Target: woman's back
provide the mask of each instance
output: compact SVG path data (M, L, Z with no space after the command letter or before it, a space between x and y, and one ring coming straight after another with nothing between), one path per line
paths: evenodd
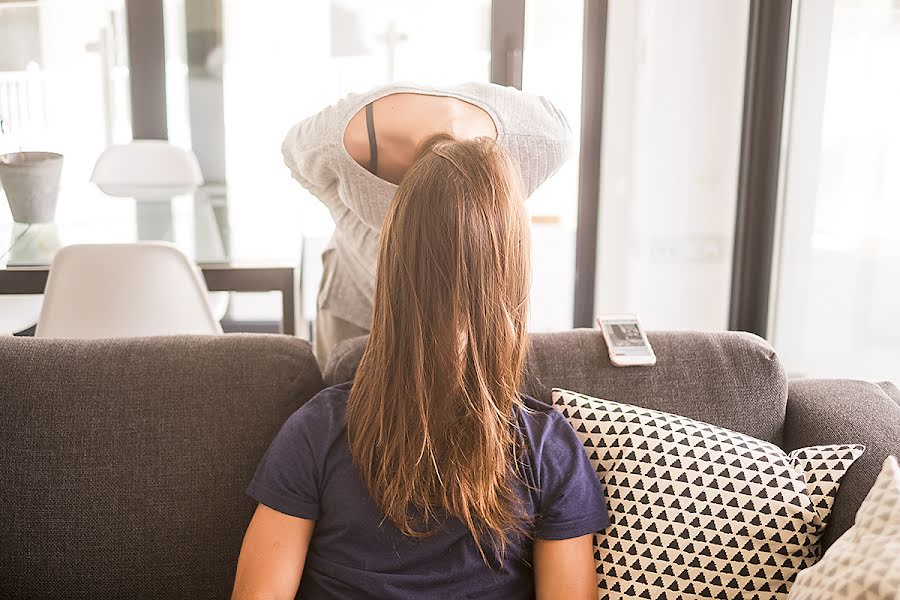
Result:
M414 161L417 151L424 141L436 134L447 134L458 140L466 140L482 137L496 139L499 133L492 117L485 109L465 100L451 96L417 93L399 92L382 96L371 102L371 110L367 117L366 109L361 109L350 119L345 130L343 140L346 150L356 162L382 179L398 185ZM377 173L371 162L374 146L376 150L377 162Z
M391 200L397 191L396 181L405 166L393 167L394 172L375 175L367 170L370 153L364 106L374 102L374 126L378 147L394 133L391 122L406 123L406 110L412 111L411 121L418 121L423 133L407 130L408 140L421 140L426 132L446 131L448 118L457 123L464 120L470 130L457 137L476 135L494 137L516 162L527 196L561 167L572 148L572 134L562 113L544 98L509 87L480 83L438 87L399 83L379 87L362 94L352 94L297 124L287 133L282 148L285 162L294 177L328 208L335 222L335 233L328 246L324 277L318 301L319 308L367 332L372 318L372 296L379 236ZM379 153L379 163L394 160L389 149ZM426 109L437 111L442 122L429 121ZM394 100L405 103L401 110L394 110ZM469 115L458 119L460 110ZM395 159L403 163L403 152Z
M529 231L519 174L502 148L490 137L460 141L442 133L423 142L390 205L380 241L371 332L353 382L323 391L288 420L262 461L248 492L261 503L245 538L236 585L244 584L249 592L265 588L267 578L276 577L288 595L298 582L307 598L389 597L586 598L597 592L590 535L609 524L602 488L571 426L551 408L519 394L527 345L526 329L530 271Z
M317 520L300 588L303 598L412 598L441 597L528 598L534 594L531 536L522 536L511 542L502 561L491 551L486 564L467 526L451 516L431 535L418 540L407 537L380 512L353 463L346 440L346 406L351 383L325 389L290 417L262 461L247 494L281 513ZM517 488L529 518L534 519L534 536L544 539L563 539L602 529L609 523L604 512L589 508L602 498L599 483L568 423L549 406L524 396L525 410L517 410L517 432L526 449L520 465L522 479Z

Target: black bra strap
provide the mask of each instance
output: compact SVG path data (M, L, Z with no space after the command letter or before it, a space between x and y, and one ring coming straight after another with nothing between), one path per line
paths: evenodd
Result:
M373 174L377 175L378 158L377 153L377 147L374 124L373 111L373 103L366 104L366 120L370 150L370 162L368 170Z

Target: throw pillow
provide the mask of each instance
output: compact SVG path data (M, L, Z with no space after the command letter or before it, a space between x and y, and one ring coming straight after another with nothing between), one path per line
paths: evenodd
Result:
M799 574L790 592L791 600L843 600L853 598L882 599L886 600L900 598L900 466L896 457L891 456L886 459L878 478L857 512L855 524L832 545L817 564Z
M797 572L815 563L819 556L819 538L825 527L841 477L865 449L858 445L821 446L801 449L788 454L775 445L745 435L680 416L599 399L555 388L552 402L574 428L604 484L612 525L594 539L600 598L786 598Z

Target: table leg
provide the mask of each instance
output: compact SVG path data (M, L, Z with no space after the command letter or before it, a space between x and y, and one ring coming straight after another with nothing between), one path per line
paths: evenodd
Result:
M292 271L285 277L285 281L281 291L282 297L282 333L293 336L296 335L295 311L296 307L295 302L295 279Z

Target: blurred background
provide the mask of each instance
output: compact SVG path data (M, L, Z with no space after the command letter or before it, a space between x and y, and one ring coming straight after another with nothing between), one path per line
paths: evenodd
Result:
M563 2L551 0L77 0L0 1L0 153L24 149L52 150L66 155L57 220L65 243L88 240L131 218L135 205L98 199L88 180L97 157L108 145L130 141L135 129L153 119L141 89L161 90L163 134L174 144L194 150L206 181L196 194L173 201L174 239L202 254L212 245L232 259L302 261L303 315L313 320L321 250L333 229L328 211L293 181L284 165L279 147L289 126L349 93L394 80L444 84L488 80L548 96L566 115L581 145L572 160L527 202L533 230L532 331L545 331L592 325L593 314L638 313L647 329L751 330L769 339L792 375L900 380L900 33L900 0L796 0L774 17L752 0L594 0ZM266 323L280 318L278 294L231 294L227 310L232 322ZM763 69L774 30L763 27L770 16L785 23L780 68ZM17 233L5 203L0 203L0 253L15 245ZM748 100L773 89L778 111L765 120ZM748 158L755 152L765 160L760 172ZM746 240L769 240L761 252ZM161 25L141 20L161 12ZM757 195L764 182L772 198Z

